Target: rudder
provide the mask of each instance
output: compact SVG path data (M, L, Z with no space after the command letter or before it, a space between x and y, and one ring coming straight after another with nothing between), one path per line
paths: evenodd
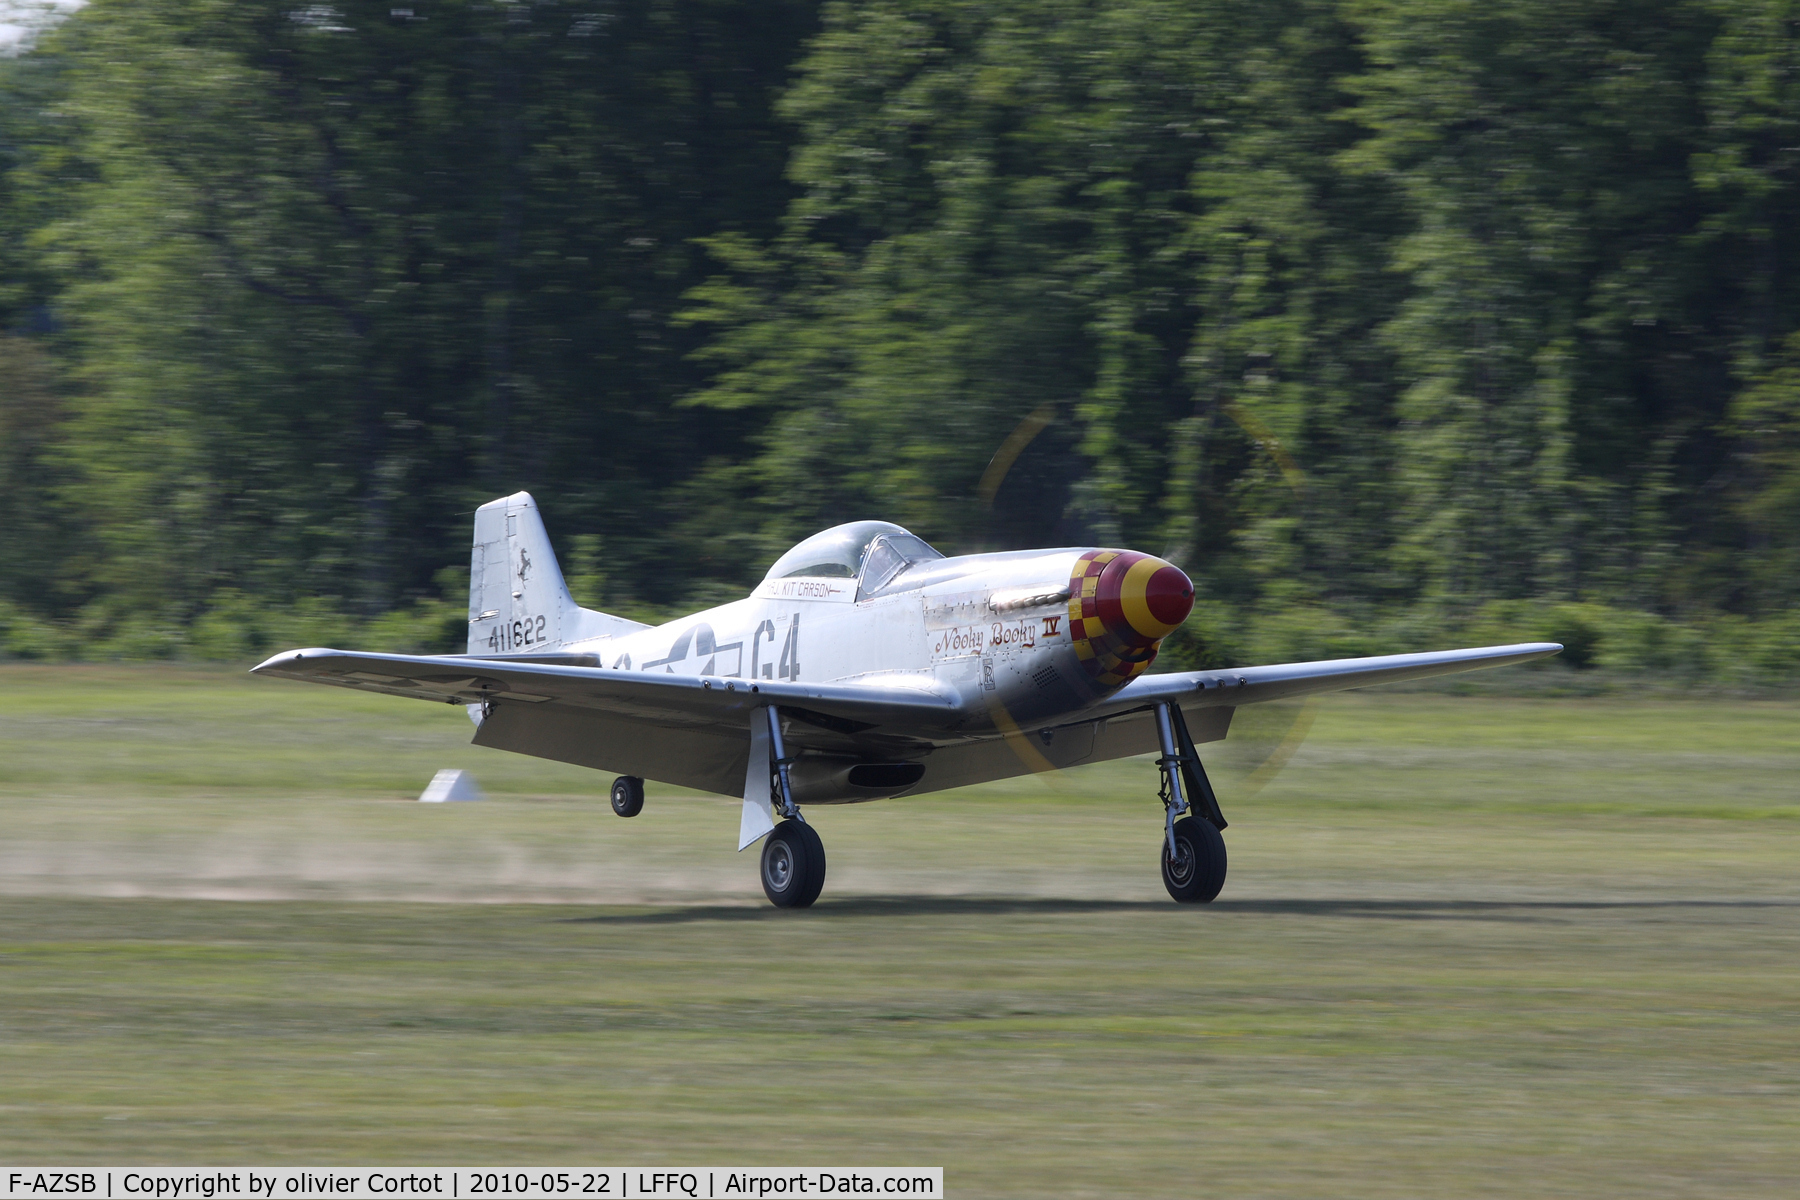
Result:
M570 644L617 636L645 628L641 623L578 607L567 588L533 497L524 491L488 503L476 510L471 565L467 654L519 656L557 653Z

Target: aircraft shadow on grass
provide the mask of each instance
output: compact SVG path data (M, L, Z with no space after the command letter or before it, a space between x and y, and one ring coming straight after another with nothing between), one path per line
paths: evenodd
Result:
M1428 899L1397 900L1332 898L1307 899L1217 900L1206 909L1172 909L1164 902L1040 897L864 896L836 899L819 906L820 915L867 916L941 916L1015 914L1057 915L1132 912L1187 913L1200 920L1210 915L1303 916L1400 920L1474 920L1528 922L1555 919L1558 914L1599 911L1800 908L1800 900L1541 900L1527 901ZM716 904L640 912L603 914L561 919L567 922L612 925L656 925L727 921L787 920L781 910Z

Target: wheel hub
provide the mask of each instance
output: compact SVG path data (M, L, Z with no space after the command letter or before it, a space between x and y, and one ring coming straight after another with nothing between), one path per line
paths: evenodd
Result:
M771 887L778 891L785 891L792 880L794 867L792 854L785 842L778 842L771 846L766 865L765 872Z
M1173 855L1165 854L1167 870L1171 880L1178 885L1184 885L1192 878L1196 864L1196 857L1192 847L1186 838L1176 838L1175 843L1175 851Z

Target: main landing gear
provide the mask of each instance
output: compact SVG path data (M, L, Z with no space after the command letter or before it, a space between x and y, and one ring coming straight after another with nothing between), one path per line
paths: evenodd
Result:
M1227 854L1221 831L1227 825L1177 705L1159 702L1154 709L1161 752L1158 764L1163 779L1160 795L1165 807L1165 830L1161 867L1163 882L1172 899L1185 903L1208 903L1221 891L1227 874Z
M786 754L777 706L766 707L770 757L770 800L783 818L765 838L761 858L762 887L771 903L780 908L805 908L817 901L826 876L826 857L820 836L805 821L793 799L789 771L793 759Z

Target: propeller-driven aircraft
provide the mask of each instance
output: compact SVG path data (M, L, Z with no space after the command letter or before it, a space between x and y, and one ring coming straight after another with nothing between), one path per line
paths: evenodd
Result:
M624 818L642 810L645 778L742 799L739 850L762 840L761 879L768 900L783 908L812 905L825 882L826 854L805 807L907 797L975 783L1157 751L1161 777L1163 882L1176 902L1209 902L1226 877L1225 818L1195 746L1226 738L1235 708L1248 704L1530 661L1560 652L1552 642L1218 670L1147 674L1162 642L1192 610L1194 585L1178 567L1152 555L1117 548L1063 548L947 557L896 524L860 520L817 533L779 557L749 597L653 627L577 606L566 587L533 498L522 492L482 505L475 517L466 654L421 656L301 649L275 655L254 672L467 707L480 745L621 773L611 788L611 807Z

